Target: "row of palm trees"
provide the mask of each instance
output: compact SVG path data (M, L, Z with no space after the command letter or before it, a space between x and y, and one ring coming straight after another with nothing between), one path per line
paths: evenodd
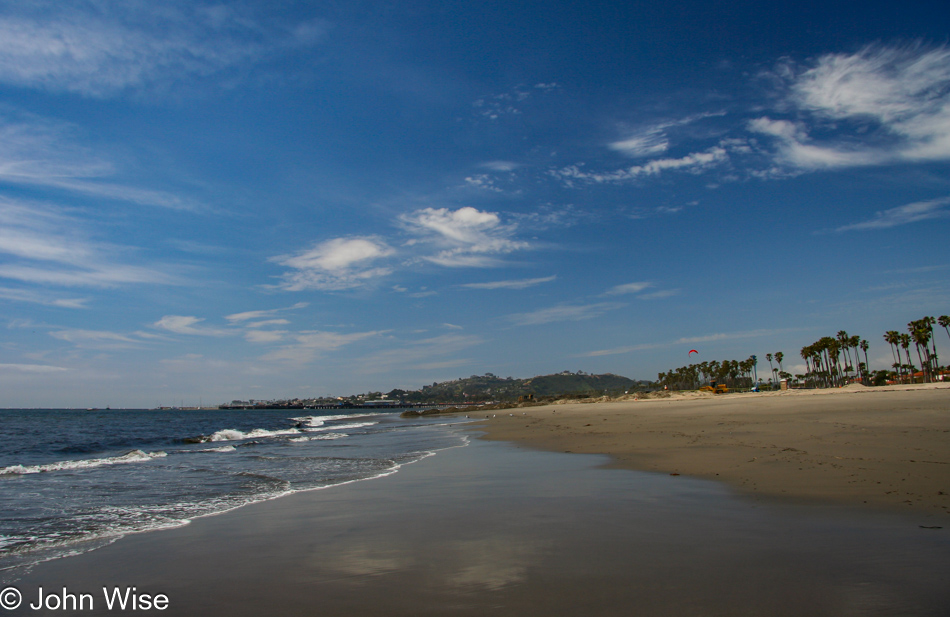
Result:
M806 363L807 373L802 376L806 386L819 387L836 387L858 379L867 385L870 379L867 356L869 343L857 335L850 335L842 329L834 337L828 336L822 337L813 343L802 348L799 353ZM864 362L861 363L859 349L864 355Z
M871 386L872 377L868 359L869 342L864 339L841 330L834 336L826 336L801 348L800 353L806 364L806 374L793 376L807 387L837 387L857 381ZM887 331L883 337L891 346L894 374L878 371L874 375L875 383L882 383L892 376L902 383L914 381L916 368L912 360L910 348L913 343L920 364L923 382L931 382L937 379L940 372L933 328L937 325L943 327L950 338L950 316L943 315L937 318L926 316L908 323L906 333ZM657 383L670 389L695 389L713 380L734 387L749 387L757 382L757 359L754 355L743 361L730 360L702 362L659 373ZM784 354L780 351L766 354L775 384L780 379L791 379L792 375L785 372L783 366ZM777 369L772 363L773 359L779 364Z
M754 383L757 361L756 356L751 356L747 359L741 361L733 360L711 361L693 364L664 372L658 373L658 384L672 390L692 390L712 381L726 384L733 388L740 387L749 387Z
M910 353L910 344L914 344L921 370L923 382L931 382L935 380L940 371L933 329L934 324L942 326L950 337L950 316L943 315L937 318L926 316L908 323L906 333L901 333L897 331L887 331L884 335L885 341L889 343L895 363L891 366L895 369L897 379L902 383L915 380L915 368ZM901 357L902 349L906 358L906 364Z

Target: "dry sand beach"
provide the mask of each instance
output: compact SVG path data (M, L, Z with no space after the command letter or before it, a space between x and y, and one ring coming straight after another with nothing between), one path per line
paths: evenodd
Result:
M618 466L724 481L748 493L806 500L833 501L852 505L909 509L933 515L950 516L950 383L867 388L857 385L836 389L712 395L691 392L644 400L628 397L614 402L572 403L493 412L489 421L481 423L489 438L516 442L554 451L609 454Z

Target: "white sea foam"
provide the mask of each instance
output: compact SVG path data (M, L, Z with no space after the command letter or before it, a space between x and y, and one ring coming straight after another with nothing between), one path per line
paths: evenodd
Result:
M314 432L334 430L347 430L366 427L367 426L372 426L378 424L378 422L360 422L356 423L342 424L305 429L309 432Z
M292 428L294 429L276 430L255 429L245 432L235 429L226 429L218 431L211 435L209 441L213 442L226 441L236 441L254 438L262 438L289 435L296 435L301 433L300 429Z
M326 422L347 419L363 418L382 415L390 415L382 413L376 413L352 414L346 414L322 416L308 416L291 418L293 421L307 424L309 428L315 428L324 426Z
M40 465L16 465L0 468L0 476L7 475L22 475L66 470L85 469L109 465L143 462L167 456L167 452L161 451L148 453L141 450L133 450L123 455L114 457L63 461Z
M237 451L235 447L230 445L226 445L224 446L210 448L206 449L198 450L198 452L215 452L220 453Z
M303 442L319 440L333 440L348 437L349 435L345 433L324 433L322 434L299 437L290 439L291 442Z

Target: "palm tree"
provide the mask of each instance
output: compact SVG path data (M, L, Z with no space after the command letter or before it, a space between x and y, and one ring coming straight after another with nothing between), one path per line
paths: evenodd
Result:
M925 382L932 381L930 353L929 345L930 333L929 327L925 323L925 319L908 322L908 330L914 342L920 362ZM924 355L920 354L922 346L924 350Z
M868 358L867 353L869 348L869 344L867 340L861 339L859 345L860 349L864 352L865 360L865 366L864 377L865 385L869 385L870 373Z
M812 371L811 367L810 362L812 351L810 346L806 346L801 348L800 352L800 356L806 361L806 371L805 375L806 387L807 385L807 377Z
M922 326L926 327L931 346L932 346L931 365L931 376L934 380L939 369L939 365L935 343L935 338L933 334L933 327L937 322L935 318L931 316L926 316L921 320Z
M937 318L937 323L941 326L945 328L949 338L950 336L950 316L944 315Z
M783 352L779 351L780 352L775 352L774 357L779 365L779 368L780 372L783 372L783 368L782 363L784 356Z
M899 353L900 333L894 330L885 332L884 337L885 341L891 346L892 356L895 356L895 366L897 367L899 380L903 383L903 376L900 370Z
M846 372L851 364L850 357L848 351L848 345L850 338L847 332L843 330L837 332L836 338L839 344L839 349L844 350L845 360L845 367L844 371Z
M899 336L899 341L900 345L904 350L907 360L907 364L910 368L910 380L912 384L914 380L913 367L909 353L909 349L911 338L909 334L905 333L901 333Z
M858 354L861 337L857 335L854 335L849 338L848 343L853 350L853 355L856 372L856 374L861 371L857 370L861 367L858 366L860 363L859 358L859 354Z
M767 353L766 355L766 359L767 359L770 365L770 371L773 375L773 379L774 377L774 373L775 369L773 367L772 363L772 359L773 357L771 353Z

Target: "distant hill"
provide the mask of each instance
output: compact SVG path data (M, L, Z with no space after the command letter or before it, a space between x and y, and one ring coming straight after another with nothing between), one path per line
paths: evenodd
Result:
M390 398L411 402L509 401L528 394L539 396L560 396L574 394L586 396L608 394L619 394L648 387L651 382L634 380L613 374L593 375L580 372L574 373L567 371L557 374L531 377L526 379L504 378L488 373L425 386L419 390L412 391L394 390L388 394Z

